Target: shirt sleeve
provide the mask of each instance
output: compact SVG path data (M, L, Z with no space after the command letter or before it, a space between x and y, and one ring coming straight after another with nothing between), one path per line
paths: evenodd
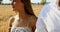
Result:
M47 14L46 14L48 11L47 12L48 8L48 4L46 4L41 11L38 17L36 25L36 29L35 32L47 32L45 26L44 21L43 21L47 16Z

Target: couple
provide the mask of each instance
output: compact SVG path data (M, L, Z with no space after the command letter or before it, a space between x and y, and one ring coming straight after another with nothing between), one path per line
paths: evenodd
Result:
M51 2L52 3L46 4L43 8L40 14L39 13L38 20L37 17L34 15L34 13L32 12L32 9L31 9L31 3L30 3L30 0L18 0L18 1L17 0L13 0L12 4L13 3L12 7L13 6L13 9L16 13L18 15L16 17L17 17L17 20L14 20L12 21L12 18L11 18L11 23L10 24L11 24L10 27L13 27L10 29L11 30L11 32L13 31L13 29L17 29L18 30L16 27L20 27L20 30L19 30L20 32L34 32L35 31L35 32L60 32L60 20L59 19L60 19L60 13L59 12L60 12L60 0L54 0L54 2ZM35 24L36 24L36 28L35 28ZM20 20L18 20L20 18ZM27 21L27 19L29 20ZM36 20L38 21L36 22ZM26 26L28 27L26 28ZM29 3L26 2L29 2ZM18 4L20 4L18 5ZM23 8L21 9L21 8ZM26 18L28 18L26 19ZM29 24L27 25L27 24ZM22 28L24 28L22 29ZM29 3L30 3L30 4ZM29 5L28 4L29 4ZM24 12L24 13L23 12ZM17 17L18 16L18 17ZM14 17L13 17L14 18ZM27 22L26 21L27 21ZM30 21L31 21L31 22ZM20 31L21 30L21 31Z

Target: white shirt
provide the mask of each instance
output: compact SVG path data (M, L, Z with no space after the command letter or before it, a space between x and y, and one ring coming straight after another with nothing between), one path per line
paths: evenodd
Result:
M46 4L43 8L38 17L38 19L36 25L36 31L34 32L60 32L60 9L56 4L52 3L48 4Z

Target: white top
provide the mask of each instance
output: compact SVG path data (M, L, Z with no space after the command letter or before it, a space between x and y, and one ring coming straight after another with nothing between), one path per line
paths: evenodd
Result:
M56 4L50 3L51 4L46 4L43 8L38 17L38 19L36 25L36 31L34 32L60 32L60 6L59 8Z
M11 32L32 32L32 30L28 27L12 27Z

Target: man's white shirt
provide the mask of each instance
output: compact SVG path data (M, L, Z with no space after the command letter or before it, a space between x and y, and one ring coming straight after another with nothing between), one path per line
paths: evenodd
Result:
M52 3L48 4L46 4L43 8L38 17L38 19L36 25L36 31L34 32L60 32L60 9L56 4Z

